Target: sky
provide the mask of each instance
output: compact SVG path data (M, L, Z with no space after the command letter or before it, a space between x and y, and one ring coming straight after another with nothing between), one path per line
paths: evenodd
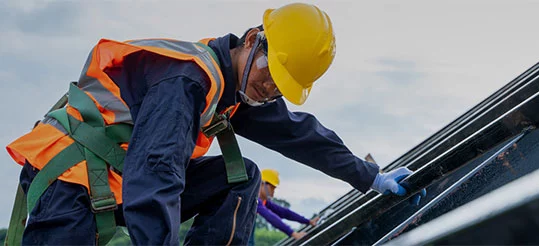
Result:
M306 103L302 106L288 104L291 110L308 112L315 115L323 125L335 131L353 153L362 158L370 152L381 167L387 165L478 103L539 61L539 34L536 30L538 1L392 1L352 1L301 1L316 4L330 16L334 27L337 49L335 60L329 70L316 82ZM3 113L0 119L0 146L4 147L31 129L35 121L40 119L67 89L69 82L77 79L90 49L102 38L121 40L144 38L171 38L195 42L201 38L222 36L230 33L240 35L248 28L261 24L263 11L268 8L277 8L292 1L260 1L248 0L149 1L106 0L88 1L56 1L4 0L0 2L0 108ZM244 155L257 163L260 168L274 168L280 172L281 183L274 196L291 202L292 210L309 217L352 189L350 185L241 138L240 146ZM20 169L3 149L0 153L0 228L8 225ZM218 145L214 144L209 154L219 154Z

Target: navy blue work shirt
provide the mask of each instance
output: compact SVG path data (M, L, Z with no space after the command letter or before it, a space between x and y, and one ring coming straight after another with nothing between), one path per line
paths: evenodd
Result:
M364 161L352 154L339 137L332 131L323 126L313 115L303 112L290 112L281 97L276 102L254 107L242 103L231 120L236 133L248 139L280 153L289 158L321 171L330 176L347 182L360 191L365 192L369 189L379 169L377 165ZM194 92L193 97L202 102L199 109L201 113L205 105L205 96L209 89L208 78L203 70L193 63L183 63L179 66L176 60L146 52L138 52L129 56L124 59L124 68L136 68L127 70L121 68L105 71L121 89L122 98L130 107L133 120L137 120L138 110L148 89L165 78L179 77L185 82L194 81L200 84L202 90ZM241 101L236 92L236 77L233 71L230 50L237 46L238 38L232 33L209 42L209 46L213 49L219 60L225 83L225 88L217 108L217 113ZM169 129L163 125L162 129ZM159 124L168 124L164 121Z
M360 191L365 192L369 189L379 169L377 165L364 161L352 154L339 137L332 131L323 126L313 115L303 112L290 112L282 98L275 102L256 107L252 107L242 103L231 120L236 133L248 139L280 153L289 158L321 171L330 176L347 182ZM232 63L229 50L237 46L238 38L232 33L209 42L209 46L214 50L218 57L225 82L224 92L217 108L218 112L239 102L235 89L237 80L232 68Z

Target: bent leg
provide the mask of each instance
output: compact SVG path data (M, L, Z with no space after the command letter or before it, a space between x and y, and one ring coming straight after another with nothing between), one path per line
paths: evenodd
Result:
M260 174L256 165L248 159L244 159L249 180L242 183L228 184L224 161L221 155L213 157L203 157L191 161L186 171L186 187L181 197L182 205L182 219L186 220L196 215L195 221L185 240L185 244L202 245L223 245L227 244L246 245L249 240L256 214L257 200L260 183Z
M86 188L80 185L66 182L59 180L55 180L48 188L39 199L34 208L30 213L26 228L24 232L22 244L25 245L95 245L96 235L96 228L94 216L90 209L90 200ZM38 170L26 163L21 171L20 182L25 193L27 193L29 187Z

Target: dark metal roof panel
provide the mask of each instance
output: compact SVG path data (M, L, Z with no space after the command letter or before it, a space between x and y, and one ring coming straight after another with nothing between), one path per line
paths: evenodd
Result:
M462 173L464 169L473 167L470 163L485 156L485 153L491 151L505 141L509 141L523 131L539 122L539 114L536 113L539 108L539 63L531 68L460 117L391 164L386 170L390 170L399 166L407 166L418 171L406 180L410 185L411 195L444 179L450 184L455 181L446 178L450 176L458 177L454 173ZM353 190L320 212L324 218L322 224L314 228L309 226L305 227L301 230L309 233L301 240L293 241L287 238L279 243L284 245L327 244L334 242L349 232L348 236L358 232L349 233L354 228L365 226L385 214L389 214L399 208L399 205L408 197L381 196L371 191L365 195ZM405 219L401 218L393 221L399 223Z
M482 197L415 229L386 244L387 245L513 245L539 245L539 171L535 171L492 192Z

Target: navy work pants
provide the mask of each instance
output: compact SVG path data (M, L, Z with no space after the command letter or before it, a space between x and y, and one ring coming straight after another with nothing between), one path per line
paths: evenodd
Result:
M237 184L228 184L222 156L196 158L190 162L186 170L186 186L181 196L181 220L185 221L197 215L184 243L198 245L202 244L221 245L230 242L243 245L247 244L253 225L256 213L256 201L260 177L258 169L252 161L245 159L249 181ZM23 245L95 245L96 229L95 219L90 209L90 200L86 188L80 185L58 180L52 183L39 200L30 215L23 239ZM20 181L25 193L38 171L27 163L21 173ZM126 226L121 206L116 212L116 221L118 225ZM144 234L152 236L152 228L146 228ZM154 208L148 207L146 211L150 216ZM137 215L137 219L144 218ZM137 233L136 229L130 233Z

